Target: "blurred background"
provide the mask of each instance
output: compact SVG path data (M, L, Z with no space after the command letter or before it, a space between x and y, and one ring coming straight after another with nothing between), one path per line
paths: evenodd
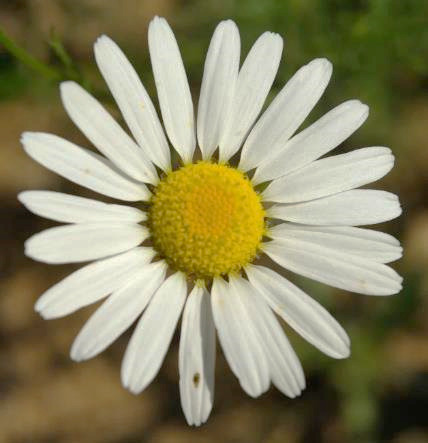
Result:
M0 0L0 26L9 37L51 68L35 70L18 61L0 43L0 242L2 253L0 259L0 442L11 443L166 443L219 442L315 443L373 442L418 443L428 442L428 42L428 2L424 0L136 0L111 1L93 0ZM205 54L212 33L218 20L232 17L240 28L244 55L258 35L267 29L285 36L284 56L269 101L298 67L316 57L328 57L334 65L332 82L305 125L344 100L358 98L369 105L372 113L364 126L342 146L344 150L371 145L389 145L396 156L396 168L376 186L399 194L404 210L402 218L379 227L397 236L404 243L404 258L392 266L405 276L404 289L399 295L387 298L351 294L294 276L292 280L325 305L347 330L352 340L352 356L344 361L335 361L321 354L284 325L307 374L307 388L300 399L290 400L273 389L257 400L246 397L218 351L214 410L206 426L189 429L181 412L178 391L177 336L159 375L144 393L134 397L120 386L120 362L129 336L129 332L99 357L83 364L73 363L67 355L74 336L95 308L89 308L61 320L43 321L32 309L39 294L73 270L72 266L50 266L36 263L23 257L23 241L32 234L54 224L29 214L18 202L15 195L23 189L50 189L86 195L92 194L60 179L25 156L18 139L24 130L54 132L85 146L89 143L77 132L61 107L57 82L68 77L80 81L110 107L113 102L94 64L92 42L103 32L118 41L135 65L151 95L156 98L147 47L147 24L154 14L165 16L173 27L182 52L195 101L198 96Z

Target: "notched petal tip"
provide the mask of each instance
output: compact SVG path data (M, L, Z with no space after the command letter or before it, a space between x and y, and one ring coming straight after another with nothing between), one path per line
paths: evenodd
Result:
M141 393L144 389L144 387L137 387L135 383L132 380L132 373L130 374L125 374L124 371L121 371L121 382L123 387L127 390L134 395L137 395Z
M394 202L396 206L396 211L397 211L396 215L392 218L391 219L391 220L396 218L402 215L403 211L403 208L400 201L398 196L394 194L393 195L395 198Z
M333 64L326 58L315 58L302 68L303 69L310 69L312 72L317 70L321 72L325 78L327 82L328 82L332 75L333 69Z
M275 32L270 32L271 37L279 42L283 43L283 37L279 34Z
M265 45L269 40L270 44L274 43L281 47L281 50L283 45L283 40L282 36L277 33L269 31L264 31L259 37L255 43L259 42L259 45L262 41Z
M238 28L235 22L231 19L228 19L221 21L217 26L223 25L221 26L226 26L234 28Z
M351 349L349 345L343 353L341 353L340 357L337 358L339 359L344 359L349 358L351 354Z
M95 56L95 60L99 63L100 58L109 56L109 50L118 50L119 48L115 41L107 35L103 34L97 38L93 45L93 49Z
M260 36L260 37L267 38L275 38L279 37L281 39L283 38L277 33L270 31L264 31Z
M241 388L243 389L246 394L252 398L256 399L269 390L270 386L270 381L267 386L261 386L257 388L255 387L244 386L241 381L242 380L239 380Z
M354 108L354 109L356 113L358 108L360 109L359 110L361 114L361 118L364 118L364 120L368 117L369 113L369 106L366 104L357 99L350 99L339 105L342 109L343 110L347 109Z
M347 335L347 341L342 341L341 343L337 343L337 346L329 352L328 353L323 351L322 352L334 359L335 359L339 360L349 358L351 354L351 351L349 338Z
M284 41L282 36L276 33L272 32L270 32L270 37L274 43L278 46L278 50L281 52L282 52L284 44Z
M36 136L37 132L26 131L21 134L20 141L24 146L29 142Z
M297 380L298 384L298 388L293 391L291 396L291 392L288 394L286 394L288 397L293 399L301 396L304 391L306 388L306 380L304 376L303 375L303 379L299 380Z
M170 27L167 21L164 17L156 15L149 23L149 30L150 32L150 28L161 26L170 28Z
M62 316L55 312L55 310L49 309L49 305L47 305L42 303L39 305L37 301L34 307L34 311L39 314L42 319L45 320L52 320L60 317Z
M129 371L126 364L126 352L122 362L120 374L121 381L122 385L125 389L129 390L129 380L130 376L129 375Z
M99 351L95 350L93 346L88 345L87 340L83 339L83 337L79 333L74 340L70 349L69 355L72 360L76 362L80 362L88 360L98 355L102 350Z
M374 296L378 296L389 297L397 295L402 291L403 287L401 283L396 282L396 285L392 288L385 292L381 294L374 294ZM370 295L372 294L367 294Z
M96 40L94 44L94 46L95 46L106 43L114 43L112 39L107 35L105 34L101 34Z

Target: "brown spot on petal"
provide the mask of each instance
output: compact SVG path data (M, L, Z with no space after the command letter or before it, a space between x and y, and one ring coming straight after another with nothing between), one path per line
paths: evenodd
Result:
M200 374L198 372L193 375L193 383L196 389L198 387L200 379Z

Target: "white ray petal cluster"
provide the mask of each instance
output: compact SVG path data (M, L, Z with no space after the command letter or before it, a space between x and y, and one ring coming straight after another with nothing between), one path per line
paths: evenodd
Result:
M374 147L355 150L349 153L332 156L312 162L307 166L273 181L263 193L263 200L281 203L292 203L313 200L356 188L380 179L392 169L394 162L394 158L389 149L381 147Z
M135 201L148 200L150 193L145 185L129 179L122 175L110 161L92 152L82 148L66 140L52 134L27 132L22 135L22 143L27 154L39 163L52 171L77 184L107 196L126 201Z
M136 140L151 161L165 171L170 170L170 153L167 141L155 109L151 100L133 67L121 50L108 36L101 36L94 45L95 58L99 68L128 126Z
M227 115L227 123L219 144L220 154L220 161L227 161L237 152L257 117L265 101L276 75L279 65L283 47L283 43L282 39L279 35L268 32L264 32L255 43L248 54L239 72L233 97L229 112Z
M136 248L125 253L89 264L73 273L49 289L40 297L36 303L35 308L44 318L55 318L64 316L99 300L118 289L139 273L142 267L151 261L154 255L154 251L148 248Z
M305 387L305 380L302 368L299 360L293 350L273 313L268 307L264 301L245 279L230 276L230 281L229 285L233 295L240 297L244 302L245 308L249 317L250 324L264 353L264 359L267 361L269 369L269 377L275 386L282 392L292 398L300 394Z
M297 287L274 271L266 267L251 265L245 269L250 282L263 296L274 311L307 340L323 352L334 358L344 358L349 356L350 341L346 333L333 317L319 304Z
M71 352L71 356L73 360L80 361L91 358L100 353L124 332L138 317L150 301L154 293L159 287L165 277L166 271L166 266L162 261L145 265L138 274L124 286L114 292L110 296L90 318L79 333L72 345Z
M356 131L368 117L368 107L356 99L344 102L296 134L324 92L332 74L332 64L326 59L314 59L297 71L262 114L261 111L276 76L284 44L281 36L267 31L258 38L240 66L240 36L236 24L229 19L218 24L208 48L195 120L191 91L177 41L166 19L155 17L150 24L148 35L150 55L162 119L162 123L137 73L120 48L108 36L100 36L94 48L97 65L130 131L129 135L95 98L73 81L60 85L62 102L70 118L99 152L95 153L52 134L25 132L21 141L28 155L49 170L87 189L130 204L109 203L48 190L22 191L17 198L34 214L66 225L52 227L34 235L25 242L25 254L33 259L52 264L92 261L48 289L39 299L34 308L46 319L61 317L106 298L83 327L71 347L71 358L79 362L97 356L137 321L122 362L121 377L123 385L133 393L142 393L159 371L182 314L179 348L179 388L182 408L188 424L199 426L209 418L214 402L216 335L229 365L245 392L255 398L268 390L271 384L291 399L300 395L306 384L303 369L278 320L276 314L316 348L332 358L341 359L350 356L350 340L344 329L320 304L273 269L247 261L238 272L213 276L205 280L167 265L172 262L155 247L146 247L144 242L155 237L145 210L163 177L173 170L168 140L186 165L193 162L197 143L204 161L215 162L217 148L220 162L228 162L240 151L238 170L251 171L251 185L267 183L260 196L269 224L260 215L260 227L265 222L267 241L260 240L259 249L281 267L336 288L368 295L387 296L400 292L403 280L388 264L402 257L400 242L391 235L361 227L391 220L402 214L398 196L385 191L359 188L382 178L393 168L394 158L390 148L375 146L324 157Z
M99 151L107 157L123 171L136 180L144 182L156 183L158 179L155 168L148 158L144 154L144 153L119 125L108 113L100 103L80 86L74 82L63 82L60 87L62 100L64 107L72 120L76 125L87 137Z
M256 184L277 178L294 171L308 164L329 152L345 140L362 125L368 116L369 110L366 105L357 100L350 100L338 106L326 114L317 121L290 139L282 148L272 155L269 155L263 158L257 166L252 182Z
M259 165L266 157L266 146L269 150L269 155L273 155L281 149L306 118L321 96L327 86L332 73L332 65L327 59L316 59L300 69L289 81L273 101L269 107L259 120L248 137L242 150L239 167L245 170L251 169Z
M159 370L167 351L180 316L186 297L186 281L184 275L180 273L176 273L164 281L138 323L129 343L123 360L121 374L123 385L134 393L140 393L151 382Z
M221 279L216 279L213 283L211 294L213 315L219 338L223 351L231 369L237 377L242 387L248 395L256 398L268 389L270 380L269 367L261 342L255 330L248 310L249 296L233 291L228 283Z

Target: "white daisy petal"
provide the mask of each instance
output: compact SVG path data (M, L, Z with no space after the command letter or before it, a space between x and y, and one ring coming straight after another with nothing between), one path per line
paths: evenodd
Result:
M187 289L185 276L181 273L176 273L169 277L161 286L155 294L151 302L138 323L126 350L122 365L121 376L123 385L134 394L141 393L157 374L164 359L173 335L185 301Z
M35 214L55 221L69 223L119 222L126 223L137 223L146 220L146 214L138 209L132 207L114 204L107 204L99 201L52 191L23 191L18 196L19 201L29 210Z
M149 302L153 294L159 287L165 278L167 266L164 262L160 261L144 266L141 270L130 282L113 293L97 310L86 323L77 336L73 343L71 350L71 358L76 361L80 361L89 359L95 356L104 350L124 332L138 317Z
M166 131L171 142L185 163L191 162L195 147L195 134L193 104L189 86L184 66L176 40L170 27L164 18L156 17L150 22L148 35L150 55L162 116Z
M25 132L21 139L25 150L30 157L52 171L73 182L99 193L115 198L127 201L149 200L150 193L144 184L134 182L117 173L107 160L68 141L52 134L42 133L33 133Z
M341 289L368 295L390 295L398 293L401 289L402 278L392 269L383 264L370 261L365 258L360 257L343 252L336 251L322 246L294 239L283 240L279 241L274 241L264 244L264 252L272 259L285 268L304 276Z
M348 191L311 201L292 204L276 205L268 209L268 216L272 218L276 218L303 224L322 225L347 225L351 226L368 225L379 223L394 219L402 213L397 195L384 191L364 189L357 189Z
M270 32L266 32L260 36L251 49L246 58L239 73L234 97L227 118L227 124L220 140L220 161L227 161L237 152L261 110L271 87L277 72L279 65L283 47L283 39L278 35Z
M212 409L214 396L215 343L215 331L210 302L210 295L205 289L195 286L188 297L183 314L179 350L180 395L182 408L186 417L188 424L198 426L206 421Z
M239 295L244 304L251 323L257 335L269 365L270 375L275 386L286 395L293 398L300 394L305 387L305 377L299 360L291 346L285 334L271 310L263 299L246 280L239 277L230 277L230 285L235 294Z
M326 114L317 121L290 139L283 148L271 156L267 157L257 169L251 181L256 184L283 176L305 166L332 150L346 139L361 126L368 117L369 109L366 105L357 100L350 100L338 106Z
M231 369L238 379L245 392L252 397L257 397L268 389L270 380L268 363L263 349L245 306L245 297L234 293L224 279L216 278L213 282L211 293L211 300L214 320L223 351Z
M198 107L197 130L198 142L204 159L209 159L219 144L222 131L226 122L227 113L234 94L239 69L240 49L240 38L238 29L234 21L228 20L219 23L213 35L206 57Z
M332 64L326 59L315 59L298 70L295 75L291 78L270 105L253 128L246 141L242 150L239 168L246 171L258 166L267 156L271 157L281 149L306 118L322 95L331 77L332 71Z
M340 325L322 306L293 284L271 269L261 266L250 265L245 269L250 282L264 297L272 309L309 342L326 354L334 358L347 358L350 353L350 341L348 336Z
M381 178L391 170L394 164L394 158L389 148L381 147L361 148L348 153L333 156L318 160L288 175L278 178L271 183L262 194L262 200L283 203L292 203L312 200L356 188L375 181Z
M354 227L342 226L315 226L287 223L282 223L269 229L269 236L273 239L277 241L290 238L316 244L340 252L344 252L379 263L389 263L402 257L402 248L398 240L392 236L382 232Z
M170 150L156 111L151 100L133 67L116 43L106 36L101 36L94 45L95 56L98 67L106 82L127 124L136 140L148 157L158 166L165 171L171 170Z
M154 255L154 251L149 248L143 248L139 247L122 254L92 263L74 272L46 291L38 300L35 305L35 309L45 318L55 318L67 315L83 307L93 303L108 295L127 283L143 269L141 268L150 261Z
M25 254L29 257L46 263L57 264L89 261L124 252L137 246L149 236L148 228L137 224L111 223L92 223L90 224L75 224L50 228L34 235L25 241Z
M68 114L75 124L80 129L99 151L112 161L115 165L135 180L155 184L159 180L154 166L144 153L142 149L130 138L100 103L79 85L71 81L67 81L60 84L62 102Z

